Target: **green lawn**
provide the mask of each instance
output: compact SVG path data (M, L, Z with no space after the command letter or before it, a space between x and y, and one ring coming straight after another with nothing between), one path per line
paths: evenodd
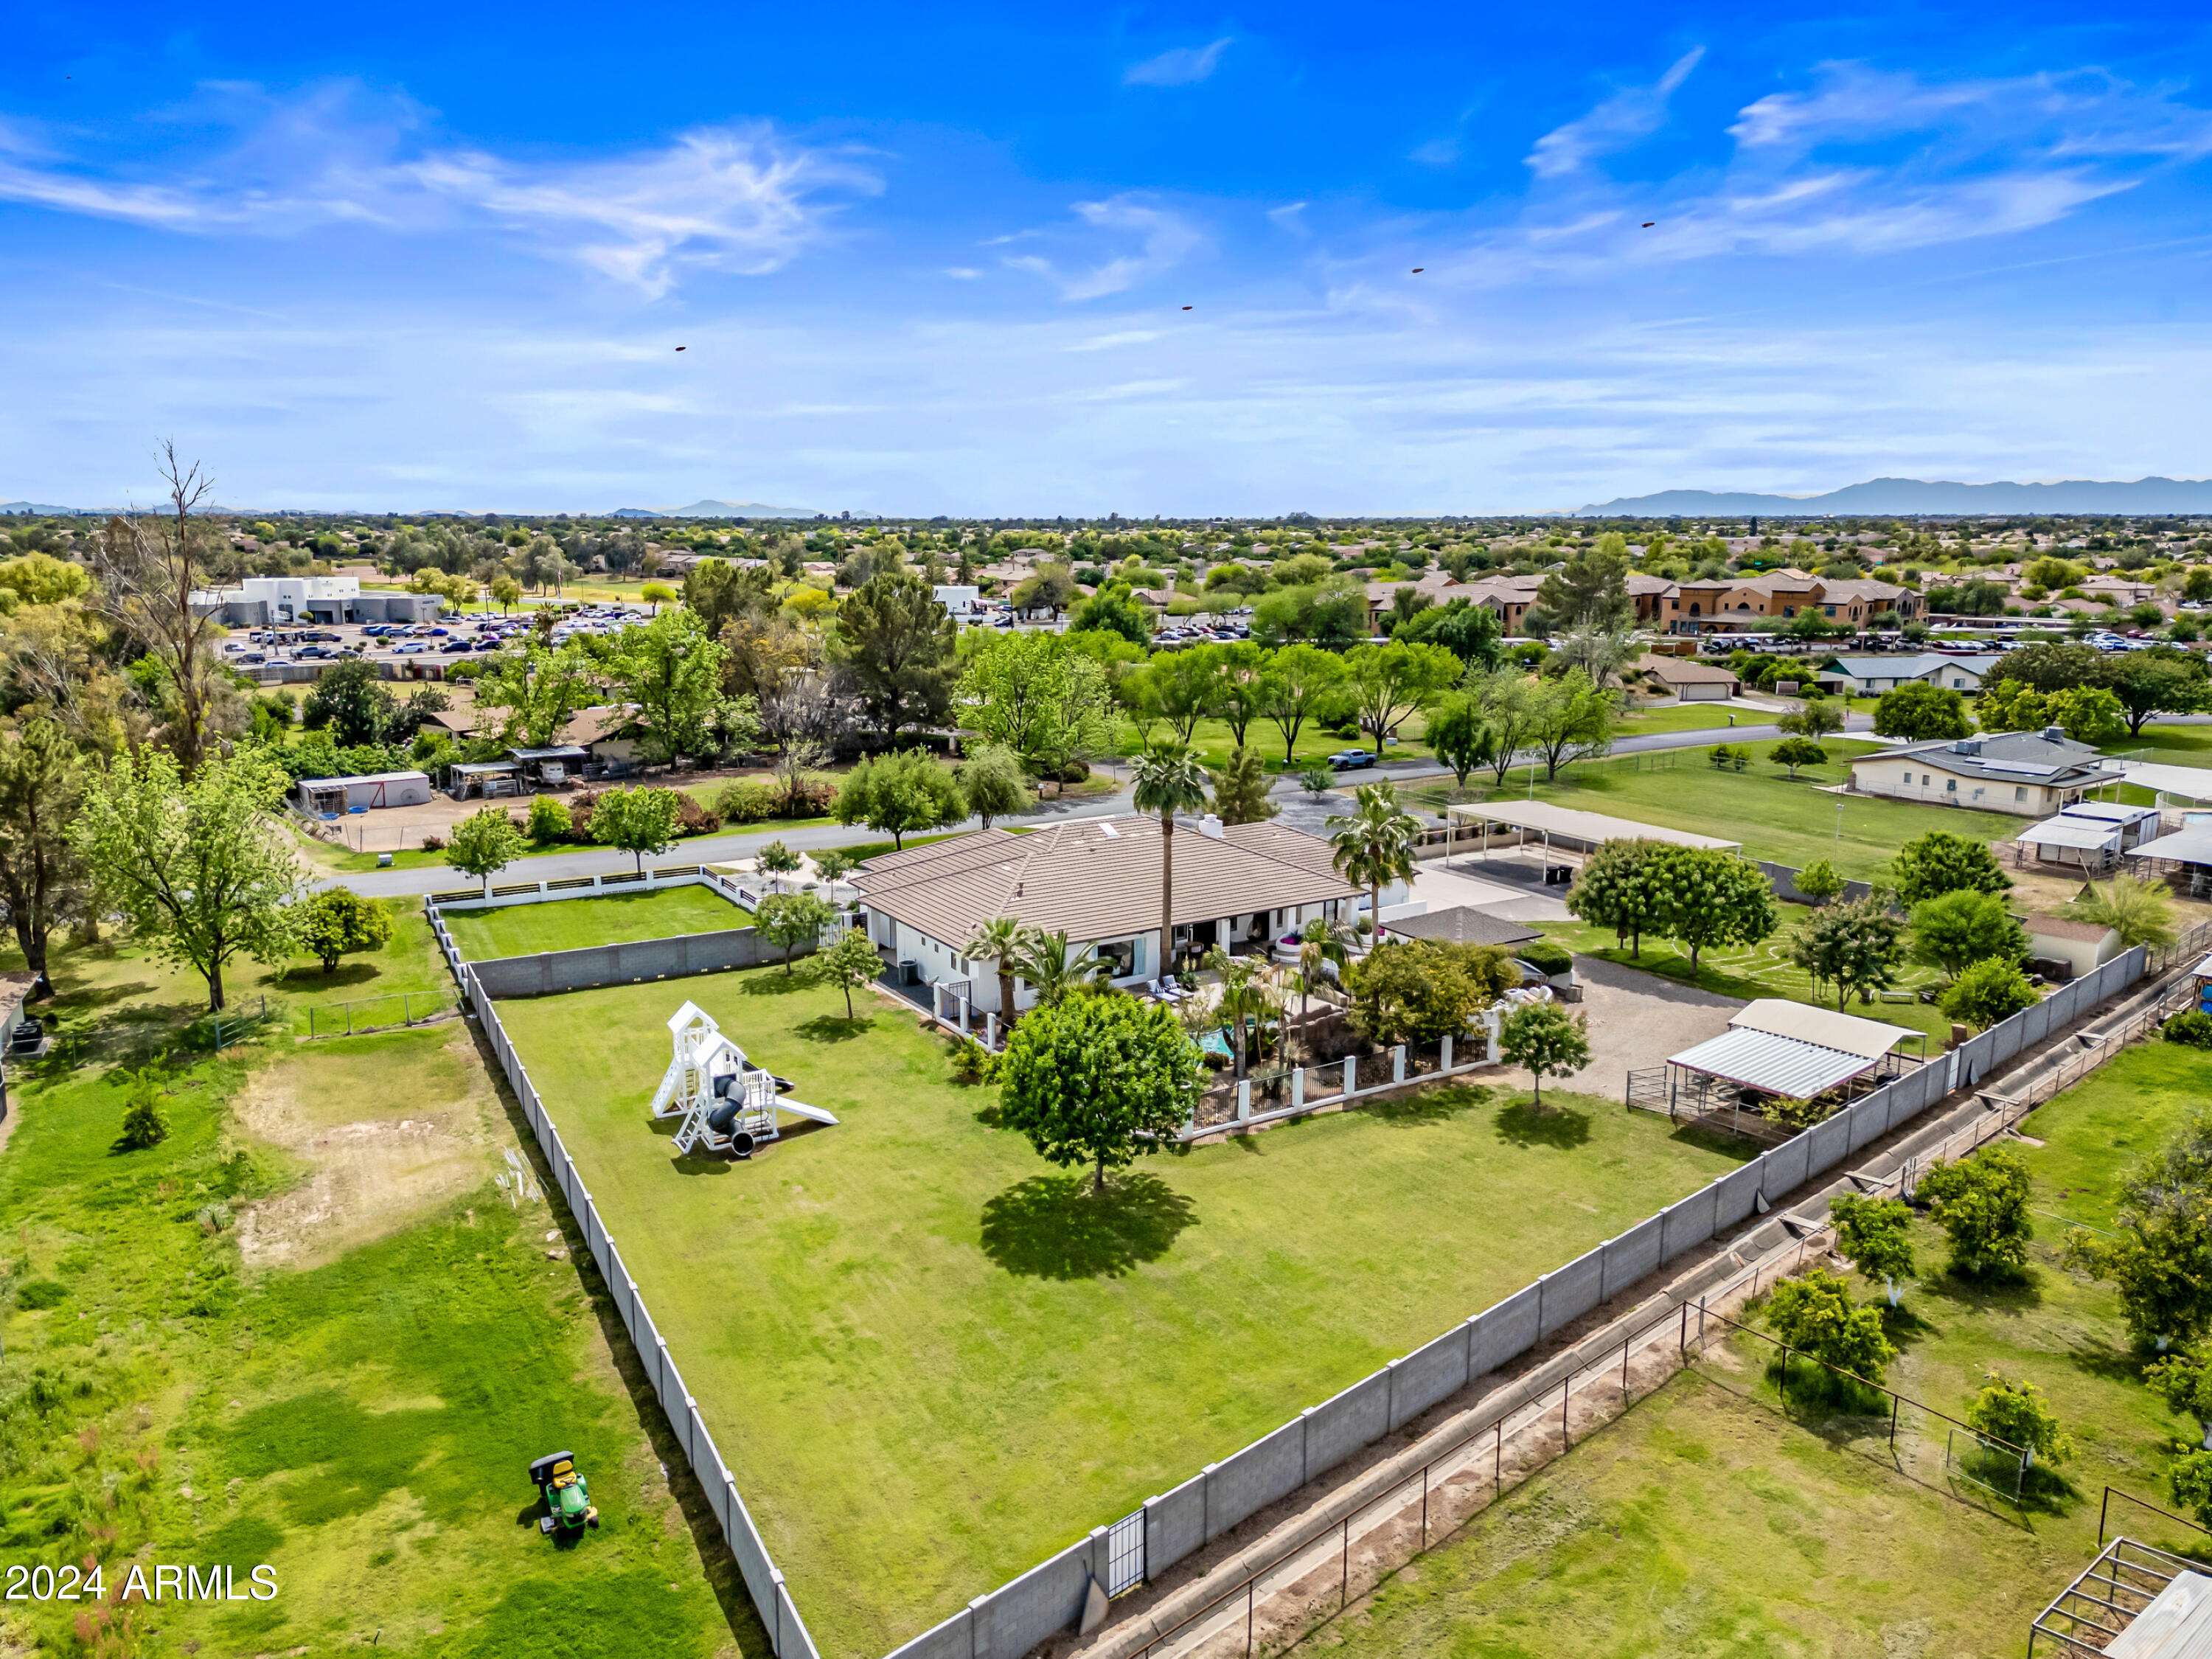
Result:
M700 933L717 932L750 926L750 915L715 890L703 886L683 886L643 892L536 903L479 912L452 911L443 913L449 932L465 957L474 961Z
M1845 781L1856 743L1830 738L1828 764L1801 769L1796 781L1766 759L1773 743L1748 744L1756 757L1743 772L1713 768L1703 749L1675 752L1673 766L1653 767L1651 757L1629 757L1566 772L1556 782L1536 781L1534 799L1741 842L1746 856L1801 867L1820 858L1830 858L1846 878L1876 879L1887 874L1894 850L1906 840L1935 828L1996 840L2010 838L2027 821L2008 815L1826 793L1815 786ZM1525 799L1529 795L1525 768L1492 791L1502 799ZM1470 786L1492 783L1486 771L1470 779Z
M1957 1416L1990 1366L2039 1383L2076 1445L2065 1481L2023 1511L1943 1474L1938 1440L1906 1416L1902 1456L1891 1462L1885 1419L1785 1413L1762 1355L1739 1340L1487 1511L1311 1644L1364 1656L1447 1654L1474 1659L1603 1659L1628 1655L1914 1656L1918 1659L1971 1659L2023 1650L2029 1621L2096 1553L2100 1499L2106 1483L2162 1506L2167 1448L2198 1437L2148 1394L2111 1291L2057 1265L2061 1223L2040 1217L2033 1265L2021 1283L1985 1286L1945 1273L1942 1236L1923 1222L1915 1228L1921 1271L1890 1331L1900 1352L1887 1379L1904 1394ZM2113 1179L2212 1091L2212 1057L2154 1042L2136 1048L2027 1120L2037 1206L2093 1224L2109 1218ZM2131 1536L2201 1552L2209 1540L2116 1504Z
M1605 1102L1566 1097L1537 1119L1506 1094L1463 1086L1143 1163L1100 1200L993 1122L994 1096L948 1084L945 1048L908 1013L864 996L852 1023L837 993L774 969L503 1003L500 1011L825 1652L878 1654L1067 1544L1725 1170L1740 1155ZM842 1123L789 1138L748 1164L675 1161L644 1109L668 1061L663 1021L689 995L749 1051Z
M1752 711L1674 702L1644 704L1620 722L1619 732L1623 737L1705 729L1726 729L1733 724L1749 725L1762 723L1761 717Z
M301 1047L281 1036L161 1075L167 1139L140 1152L117 1146L125 1093L115 1027L174 1031L167 984L131 972L127 954L87 974L81 955L57 964L64 1028L85 1038L9 1075L13 1134L0 1154L1 1336L0 1559L29 1565L100 1560L111 1595L133 1561L230 1565L242 1590L255 1565L275 1570L276 1599L134 1607L125 1628L86 1637L84 1604L28 1602L9 1609L8 1651L192 1654L364 1651L452 1656L594 1650L586 1632L621 1630L623 1652L685 1659L766 1651L729 1565L682 1514L659 1468L678 1454L649 1436L605 1334L612 1311L589 1301L575 1265L546 1258L555 1214L540 1197L514 1206L491 1178L513 1137L465 1029L457 1025ZM538 1537L526 1462L557 1447L578 1452L605 1524L572 1548ZM296 1260L246 1257L240 1239L296 1238ZM17 1289L43 1280L62 1287L58 1306L26 1310Z

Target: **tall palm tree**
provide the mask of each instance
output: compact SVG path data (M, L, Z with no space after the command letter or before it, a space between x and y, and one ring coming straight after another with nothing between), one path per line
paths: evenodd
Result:
M1158 977L1164 977L1172 970L1173 938L1172 911L1172 842L1175 814L1203 807L1206 799L1206 774L1198 759L1182 744L1156 745L1135 758L1131 769L1135 784L1134 804L1139 812L1157 813L1160 818L1163 882Z
M1066 929L1048 933L1032 930L1025 933L1015 957L1015 969L1036 989L1040 1007L1055 1007L1077 987L1097 975L1100 963L1095 947L1088 945L1071 957L1072 942Z
M1302 1047L1305 1049L1307 1062L1310 1064L1310 1003L1312 988L1324 978L1324 966L1333 963L1340 974L1348 963L1349 952L1340 928L1326 918L1316 918L1307 922L1302 931L1298 952L1298 976L1300 993L1300 1026Z
M1015 963L1028 941L1030 932L1017 917L998 916L981 923L963 951L971 959L992 959L996 965L1000 994L1000 1018L1002 1024L1013 1018Z
M2069 917L2117 929L2123 949L2143 944L2158 949L2172 945L2178 936L2169 891L2163 884L2119 873L2100 889L2091 884L2086 895L2065 907Z
M1393 784L1387 780L1357 789L1353 813L1333 816L1325 822L1334 849L1334 866L1345 878L1370 890L1373 942L1380 943L1380 890L1386 882L1413 879L1417 869L1415 853L1421 832L1419 822L1398 804Z
M1263 1027L1267 1015L1280 1012L1280 993L1263 957L1233 957L1218 945L1206 957L1204 966L1221 977L1213 1006L1218 1024L1231 1042L1235 1078L1240 1081L1247 1075L1246 1022L1251 1021Z

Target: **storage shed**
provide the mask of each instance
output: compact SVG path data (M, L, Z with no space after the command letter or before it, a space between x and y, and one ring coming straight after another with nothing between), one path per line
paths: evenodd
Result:
M418 770L301 781L295 796L302 810L319 816L385 807L423 805L431 799L431 784L427 775Z

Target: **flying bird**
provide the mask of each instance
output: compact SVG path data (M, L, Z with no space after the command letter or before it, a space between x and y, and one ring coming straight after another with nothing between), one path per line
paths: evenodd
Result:
M687 350L688 347L680 345L673 349L678 353Z
M1656 225L1656 222L1644 222L1641 228L1654 228Z
M1191 311L1194 307L1188 305L1185 305L1181 308L1186 312Z
M1412 274L1422 274L1425 269L1425 267L1416 267L1412 269Z

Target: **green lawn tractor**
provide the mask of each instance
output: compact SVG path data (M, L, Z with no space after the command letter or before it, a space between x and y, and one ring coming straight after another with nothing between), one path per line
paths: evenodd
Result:
M550 1512L538 1522L541 1534L573 1533L586 1526L595 1528L599 1526L599 1510L591 1504L586 1478L576 1469L573 1452L559 1450L530 1464L529 1477L538 1486Z

